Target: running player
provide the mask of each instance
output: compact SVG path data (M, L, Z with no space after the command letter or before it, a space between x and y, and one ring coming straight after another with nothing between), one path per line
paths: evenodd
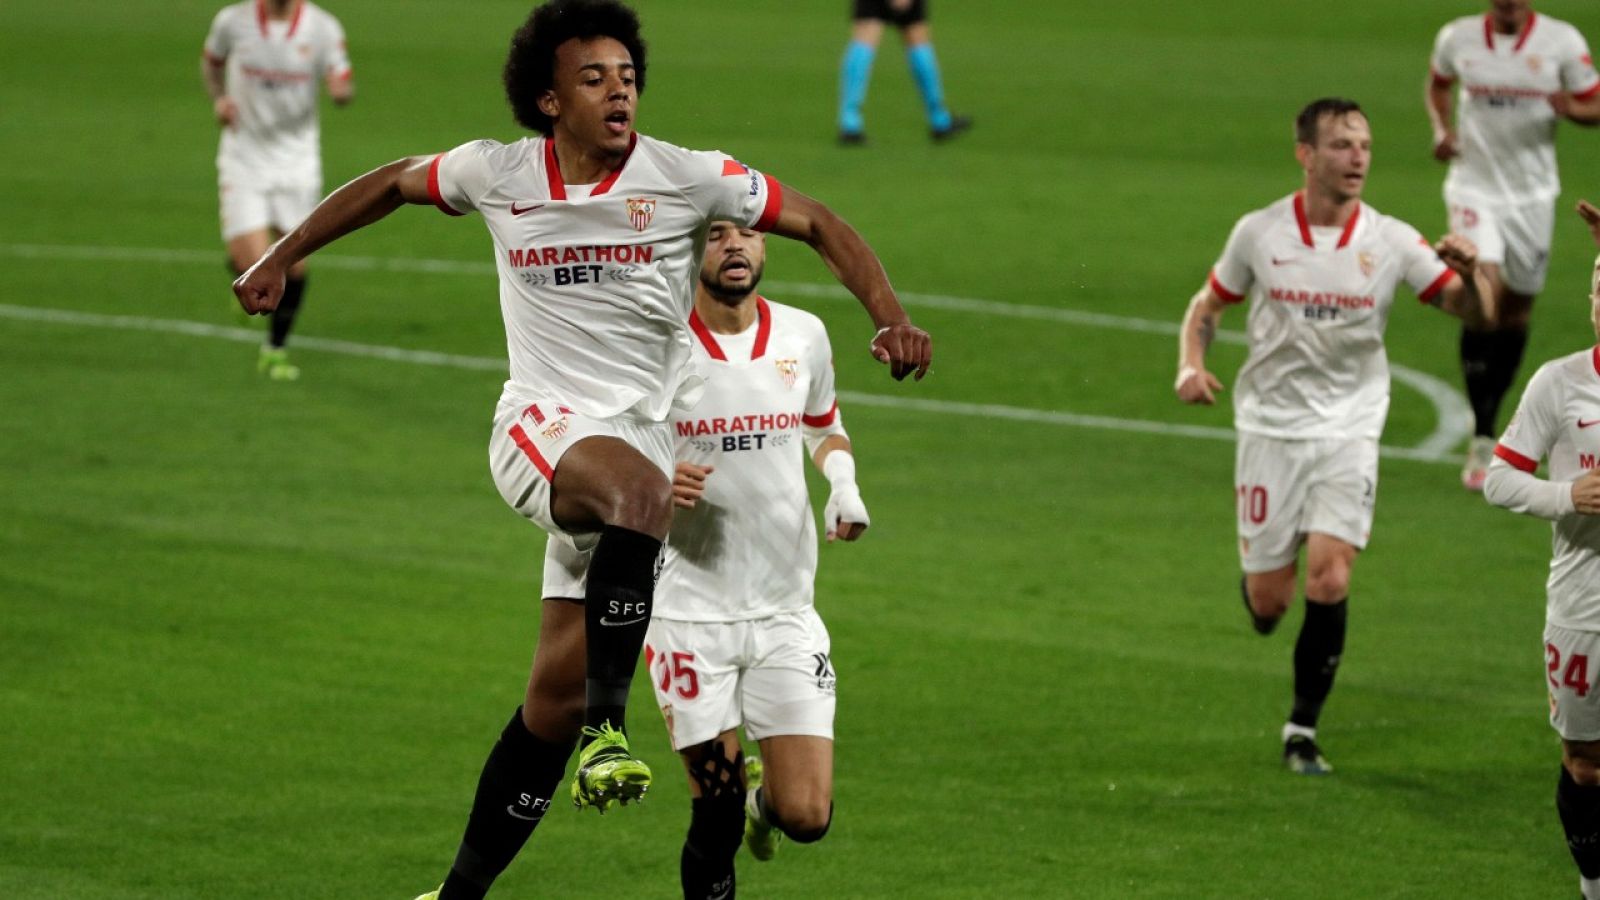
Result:
M262 256L270 243L302 221L323 195L317 108L319 85L325 83L332 101L341 106L351 101L354 89L343 29L336 18L308 0L243 0L217 12L205 42L201 67L203 81L222 131L217 159L222 235L234 274L243 273ZM289 361L285 345L306 289L305 264L299 261L289 270L282 298L273 311L268 336L258 355L258 370L275 380L294 380L300 373Z
M1440 30L1433 49L1425 106L1433 129L1434 157L1450 164L1443 191L1451 230L1476 244L1480 263L1497 296L1498 322L1464 326L1460 341L1461 365L1476 427L1460 477L1467 490L1480 491L1495 443L1495 421L1503 397L1513 383L1525 348L1533 298L1543 287L1551 245L1555 202L1560 192L1554 140L1561 117L1587 126L1600 122L1600 83L1583 36L1569 23L1533 12L1529 0L1491 0L1489 13L1455 19ZM1459 111L1451 119L1459 81Z
M858 539L870 522L856 483L851 445L838 414L828 337L822 323L809 313L768 301L755 293L765 262L763 235L730 220L712 223L689 325L696 336L695 358L707 378L706 395L691 412L674 412L677 506L645 652L658 703L690 777L692 814L680 864L684 896L690 900L734 896L734 856L742 836L757 860L770 859L782 834L806 843L821 839L831 824L835 678L828 635L812 604L818 550L802 460L809 456L831 483L824 515L828 541ZM545 597L580 597L582 560L554 541L547 546ZM743 758L737 727L761 747L760 758Z
M482 897L544 815L580 732L584 740L570 792L576 804L600 808L642 795L651 780L648 767L632 757L622 728L629 686L650 618L656 567L672 515L670 409L691 407L702 385L690 366L692 283L707 222L719 217L809 243L857 297L875 322L871 351L898 378L925 375L932 354L928 335L909 323L876 256L854 230L819 203L719 153L692 152L634 133L636 101L646 79L645 50L634 11L616 0L554 0L537 8L513 38L503 80L517 120L540 135L509 144L477 140L440 154L403 159L371 171L334 192L234 284L242 305L252 314L273 308L289 267L332 240L384 217L404 204L432 204L452 216L476 209L484 218L494 244L511 365L490 438L490 461L495 483L508 504L572 549L590 554L583 605L546 602L524 704L507 724L485 764L460 851L439 896L446 900ZM574 684L582 682L584 701L572 702Z
M945 104L941 75L927 19L927 0L854 0L850 40L841 64L840 95L838 116L839 142L847 146L865 144L864 120L862 111L871 77L873 62L886 23L894 25L900 32L910 70L923 101L932 139L941 142L957 136L972 126L970 117L952 114Z
M1312 102L1296 118L1296 157L1305 175L1302 189L1240 219L1207 281L1189 305L1181 330L1177 395L1186 403L1212 404L1223 384L1205 368L1205 356L1225 308L1248 298L1248 358L1238 373L1234 402L1237 442L1235 489L1244 603L1259 634L1270 634L1293 601L1300 548L1306 546L1306 612L1294 652L1294 703L1282 732L1284 764L1292 771L1311 775L1332 771L1315 740L1319 715L1333 683L1344 645L1351 569L1370 532L1378 471L1378 441L1387 414L1390 383L1383 338L1397 286L1405 282L1425 302L1471 322L1493 317L1488 286L1476 270L1473 244L1453 234L1431 247L1411 226L1378 212L1360 201L1371 161L1369 124L1356 102L1331 98Z
M1507 428L1497 445L1484 487L1484 498L1498 506L1553 521L1553 551L1548 580L1544 650L1551 724L1562 738L1562 765L1555 802L1572 855L1580 871L1581 894L1588 900L1600 900L1600 688L1592 679L1589 659L1600 661L1600 430L1592 427L1600 423L1600 345L1547 362L1533 375ZM1600 261L1598 257L1591 281L1591 326L1600 336ZM1600 246L1600 210L1582 200L1578 209ZM1548 479L1534 475L1541 458L1548 461Z

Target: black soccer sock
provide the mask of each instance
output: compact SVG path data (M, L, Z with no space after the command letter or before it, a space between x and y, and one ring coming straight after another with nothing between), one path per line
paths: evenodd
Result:
M496 743L484 765L462 843L440 895L440 900L481 900L497 876L509 865L547 810L573 750L573 743L551 744L531 734L523 724L520 706Z
M649 622L658 561L663 543L648 535L617 526L605 525L588 569L585 608L587 663L585 724L595 728L608 721L620 731L625 728L625 712L630 686Z
M1583 877L1591 879L1600 877L1600 786L1587 786L1578 784L1563 765L1558 783L1556 803L1570 852Z
M1461 331L1459 350L1462 372L1468 398L1474 414L1474 434L1478 436L1492 436L1494 432L1494 420L1499 401L1492 388L1491 365L1490 361L1493 333L1472 331L1465 329Z
M1306 603L1304 618L1294 651L1294 701L1288 722L1306 728L1315 728L1323 705L1331 691L1345 642L1348 603L1347 598L1331 604Z
M742 838L744 828L746 791L740 775L743 768L743 749L736 750L730 760L719 742L713 741L699 747L696 761L689 768L689 776L699 785L701 796L692 800L691 822L680 859L680 876L685 900L708 900L735 897L734 857Z
M287 279L283 295L276 309L272 312L270 328L270 345L276 349L284 346L302 302L307 281L306 277Z
M1484 434L1491 437L1496 436L1495 419L1504 397L1510 390L1514 382L1526 347L1528 331L1520 330L1499 330L1490 334L1488 361L1488 379L1489 398L1492 403L1487 424L1490 430Z

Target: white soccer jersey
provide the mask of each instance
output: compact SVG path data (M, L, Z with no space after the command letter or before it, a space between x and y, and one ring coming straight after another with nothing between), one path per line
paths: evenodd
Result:
M719 153L692 151L636 134L623 164L602 182L588 187L564 183L550 138L528 138L507 144L481 139L435 157L427 180L436 206L454 216L473 209L482 214L493 239L510 365L504 397L514 402L558 401L589 417L609 417L628 410L648 420L662 421L682 390L681 405L691 404L693 387L688 319L709 220L726 219L764 231L772 228L781 210L782 192L778 182Z
M1430 63L1436 84L1445 85L1460 81L1457 122L1459 156L1451 161L1445 187L1448 195L1485 202L1518 203L1554 200L1560 192L1554 140L1558 119L1547 97L1563 89L1585 99L1600 90L1600 83L1583 36L1570 23L1533 13L1520 35L1496 34L1489 14L1459 18L1440 29Z
M317 107L320 82L350 78L352 72L342 27L332 15L307 0L298 0L288 21L269 20L263 0L245 0L218 11L204 45L204 56L214 64L226 63L226 90L239 109L235 125L222 131L217 166L227 175L321 181L321 167Z
M692 510L678 510L668 539L665 560L655 594L655 616L672 620L720 622L754 619L807 608L812 604L818 542L805 481L807 457L801 428L833 427L838 420L830 346L822 321L803 311L760 299L757 323L741 335L714 335L693 317L696 365L706 374L706 392L694 410L672 416L677 460L715 467L706 480L704 495Z
M1515 468L1532 474L1541 459L1547 460L1549 481L1572 482L1600 464L1600 346L1553 360L1542 366L1529 382L1518 407L1494 453ZM1553 523L1553 553L1547 585L1547 621L1556 626L1600 632L1600 516L1571 513Z
M1211 287L1230 304L1251 297L1247 326L1249 354L1232 387L1236 429L1279 438L1379 438L1388 411L1390 381L1383 337L1397 284L1407 282L1426 303L1447 283L1452 273L1415 229L1362 203L1344 228L1310 226L1301 192L1240 218L1210 276Z

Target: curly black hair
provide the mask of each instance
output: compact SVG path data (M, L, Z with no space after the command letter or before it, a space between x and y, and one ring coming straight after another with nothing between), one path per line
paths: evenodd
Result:
M631 8L617 0L550 0L535 9L514 35L502 75L507 97L516 120L527 129L552 137L554 128L553 120L538 108L538 99L553 87L555 56L558 47L569 39L611 38L623 44L632 57L636 91L642 95L645 86L646 46L641 36L639 18Z

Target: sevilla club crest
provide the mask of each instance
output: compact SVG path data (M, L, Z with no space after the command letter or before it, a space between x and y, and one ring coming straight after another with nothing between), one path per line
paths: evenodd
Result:
M796 383L798 372L798 361L794 359L776 359L775 364L778 373L787 388L793 389Z
M1358 264L1363 276L1370 278L1375 271L1377 263L1375 256L1371 253L1366 251L1361 251L1358 255Z
M644 231L652 220L656 207L657 201L653 198L629 198L626 202L630 222L636 231Z

